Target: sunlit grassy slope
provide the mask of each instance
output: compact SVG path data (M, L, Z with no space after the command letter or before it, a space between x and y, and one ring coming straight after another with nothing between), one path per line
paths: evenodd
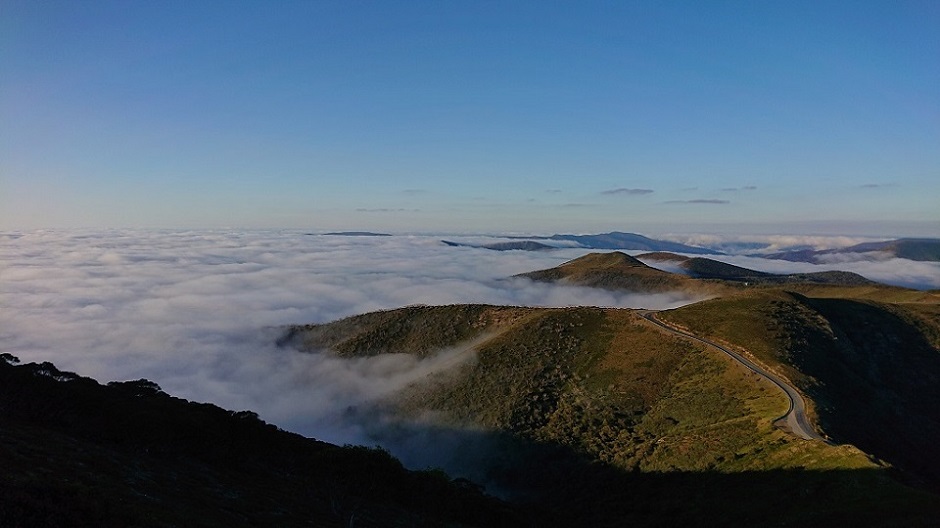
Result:
M834 449L819 443L798 441L773 428L771 423L788 409L783 394L723 356L692 342L663 333L629 310L586 308L548 309L472 306L416 307L359 316L323 326L311 326L299 331L307 348L329 347L346 356L393 352L424 354L476 336L490 334L494 336L478 347L478 359L456 374L448 372L413 386L401 397L405 412L446 411L453 425L468 424L519 434L532 439L559 443L626 469L659 470L694 469L740 470L773 467L825 467L847 463L860 467L869 466L864 456L849 449Z
M477 360L410 386L390 405L402 419L437 416L437 426L474 429L506 439L501 450L510 453L479 464L491 464L491 480L504 488L527 490L564 510L553 515L591 512L601 504L620 515L637 515L636 499L664 484L696 494L678 502L658 494L644 499L679 516L716 515L715 508L735 506L716 490L700 488L701 480L725 474L736 487L751 479L749 506L728 518L738 522L768 512L783 494L811 488L817 496L811 509L821 516L823 502L828 513L843 518L865 511L870 519L906 518L913 524L940 512L928 505L931 499L888 478L885 468L851 445L834 446L797 439L773 427L772 422L788 408L783 393L718 352L662 332L629 310L589 308L542 309L463 305L436 307L413 307L348 318L332 324L294 328L292 339L309 349L329 348L346 357L396 351L424 355L475 337L488 339L478 346ZM800 511L775 514L785 519L799 519ZM588 497L579 489L600 485ZM632 487L642 481L647 483L642 494ZM630 488L631 500L621 495Z
M660 314L662 319L684 326L697 334L726 342L747 353L786 376L813 400L820 426L836 441L853 443L867 452L917 474L936 486L940 479L940 451L936 447L940 441L940 306L936 303L893 303L851 298L815 297L789 291L763 291L707 301ZM803 292L818 295L851 294L850 290L807 290ZM863 290L863 297L871 297L870 290ZM897 295L889 290L889 300Z

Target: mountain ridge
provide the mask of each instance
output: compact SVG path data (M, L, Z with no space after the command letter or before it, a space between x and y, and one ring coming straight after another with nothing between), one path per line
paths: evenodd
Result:
M538 251L559 248L539 241L573 242L586 249L638 250L651 251L668 251L695 254L722 254L720 251L663 240L653 239L640 234L614 231L613 232L590 235L556 234L549 236L506 236L513 241L488 244L474 244L454 242L446 240L441 240L445 245L459 247L475 247L502 251L509 250L515 250Z
M940 239L934 238L901 238L892 240L877 242L866 242L843 248L820 250L804 249L779 252L768 254L756 254L751 256L763 258L799 262L820 263L825 262L825 258L831 256L849 256L877 252L893 257L917 261L925 261L936 262L940 261Z

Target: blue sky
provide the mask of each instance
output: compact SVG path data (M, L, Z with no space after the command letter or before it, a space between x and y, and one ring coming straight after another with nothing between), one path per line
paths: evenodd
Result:
M247 2L45 2L0 0L0 230L51 227L225 227L353 229L400 232L588 232L614 229L650 233L719 231L940 236L940 2Z

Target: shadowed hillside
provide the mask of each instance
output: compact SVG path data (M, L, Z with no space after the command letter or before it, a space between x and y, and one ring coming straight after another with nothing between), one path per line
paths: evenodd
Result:
M482 495L472 486L454 484L439 472L410 472L384 451L357 447L338 447L279 430L248 411L230 412L213 405L193 403L169 396L147 380L100 385L93 380L58 370L48 363L13 366L14 358L4 353L0 369L0 527L249 526L519 526L520 520L504 504Z
M795 293L778 291L713 300L662 313L661 318L681 325L698 334L736 345L787 376L815 402L819 423L834 440L853 444L870 453L918 475L940 488L940 452L935 448L940 440L940 304L893 304L851 299L814 298Z

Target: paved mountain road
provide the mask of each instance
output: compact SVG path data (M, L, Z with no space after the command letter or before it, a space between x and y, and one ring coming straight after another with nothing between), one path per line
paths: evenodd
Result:
M782 390L789 399L790 407L785 414L773 423L777 426L783 428L804 439L828 442L825 438L818 434L807 418L805 408L805 403L799 392L792 386L778 376L768 371L746 358L716 343L687 332L673 328L659 321L655 316L656 312L649 310L639 310L639 315L651 323L666 331L704 344L717 349L726 354L749 370L765 378Z

